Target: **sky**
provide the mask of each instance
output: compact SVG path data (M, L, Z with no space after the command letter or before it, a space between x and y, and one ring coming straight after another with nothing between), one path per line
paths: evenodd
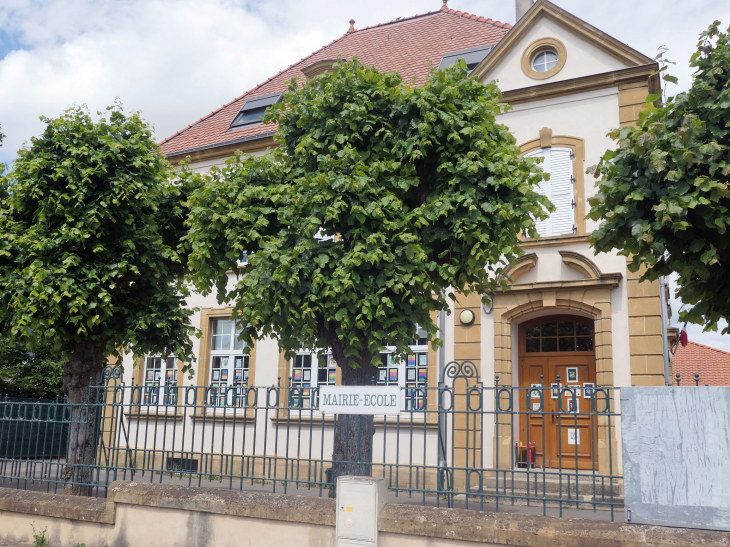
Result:
M0 162L9 162L21 146L44 128L39 116L56 117L72 104L86 104L94 113L120 99L127 110L140 110L153 127L160 141L345 33L352 18L358 28L441 8L440 0L0 0L0 125L7 137L0 151ZM730 3L726 0L555 0L556 4L652 58L662 45L669 47L668 58L678 63L668 71L679 78L679 85L668 85L670 95L687 88L692 81L688 61L696 46L699 33L716 19L730 26ZM449 7L513 24L515 15L513 0L449 0ZM701 326L689 326L689 339L730 351L730 336L702 332ZM672 301L673 325L681 303Z

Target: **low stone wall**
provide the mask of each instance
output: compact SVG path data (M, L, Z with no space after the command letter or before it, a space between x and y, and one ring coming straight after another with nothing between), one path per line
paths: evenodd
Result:
M83 498L0 488L0 547L25 547L33 544L33 531L47 530L48 547L72 547L78 543L89 547L177 547L331 547L335 545L335 500L297 496L129 482L118 482L110 486L108 499ZM459 545L549 547L638 546L664 547L697 546L730 547L730 533L650 526L619 524L574 519L486 513L464 510L388 504L379 515L379 547L451 547Z

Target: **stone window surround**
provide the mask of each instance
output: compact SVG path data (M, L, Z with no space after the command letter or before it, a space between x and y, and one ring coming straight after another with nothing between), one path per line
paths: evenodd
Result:
M532 79L539 80L544 80L549 78L560 72L565 65L567 57L567 51L564 44L559 40L555 38L546 37L533 41L524 51L521 60L521 67L525 75ZM532 62L535 55L548 50L555 52L558 57L556 65L544 72L535 71L532 66Z

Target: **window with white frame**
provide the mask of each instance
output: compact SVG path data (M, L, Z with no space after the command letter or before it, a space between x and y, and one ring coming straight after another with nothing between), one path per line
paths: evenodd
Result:
M541 157L545 159L540 165L543 171L550 174L550 180L540 182L538 193L547 197L556 208L546 220L536 221L536 228L539 236L546 237L573 234L577 232L574 209L575 205L573 185L574 181L573 164L573 153L570 148L553 147L541 149L525 155L525 157L537 158Z
M144 383L144 404L149 405L155 405L160 403L160 392L164 394L163 404L174 404L174 394L175 390L166 390L163 388L177 385L178 373L177 363L175 357L171 356L165 358L159 356L148 356L145 358Z
M375 383L380 386L398 386L406 389L405 394L405 410L417 410L425 408L426 387L428 386L428 343L426 331L417 325L417 337L406 360L397 360L393 354L394 348L387 347L380 355L381 361ZM331 353L322 353L299 351L291 363L291 387L298 388L292 395L292 406L300 406L304 408L310 408L312 404L312 388L327 385L336 385L337 365Z
M381 355L381 363L375 385L386 386L397 386L406 388L405 393L405 410L420 410L425 408L426 402L426 389L428 385L428 341L426 331L417 325L417 332L416 339L410 347L411 352L407 356L406 360L398 360L392 352L395 348L387 348Z
M245 343L238 338L241 331L239 322L229 319L213 319L211 326L210 357L210 376L209 380L211 388L218 388L212 390L210 404L221 406L236 404L242 404L243 387L248 385L249 373L249 355L244 355ZM225 389L231 387L236 389Z
M323 353L299 351L292 361L291 386L298 389L292 393L292 406L300 406L304 408L310 408L312 404L312 388L328 385L336 385L337 365L331 353Z

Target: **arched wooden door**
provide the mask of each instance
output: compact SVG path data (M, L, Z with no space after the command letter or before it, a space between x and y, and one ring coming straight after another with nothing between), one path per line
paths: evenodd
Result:
M541 402L540 390L520 389L520 408L522 412L520 422L520 445L536 444L536 465L551 468L592 469L596 468L597 420L590 417L591 405L591 394L596 382L594 324L592 320L568 315L543 317L522 324L519 329L519 386L525 388L542 385L553 388L545 391Z

